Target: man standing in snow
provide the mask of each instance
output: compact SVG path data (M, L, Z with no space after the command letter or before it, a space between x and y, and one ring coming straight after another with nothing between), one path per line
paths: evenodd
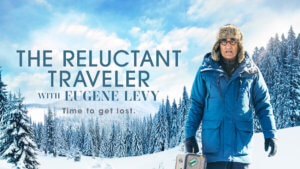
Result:
M191 100L192 101L185 128L185 141L186 151L192 153L197 153L199 150L195 136L201 122L202 122L202 149L203 153L207 158L207 169L244 169L248 168L250 161L251 141L253 134L253 125L254 117L253 112L254 110L259 119L265 139L265 151L271 148L269 156L275 155L277 150L275 142L275 122L273 112L267 87L259 69L244 50L242 42L243 36L238 27L234 25L229 24L222 27L219 31L216 42L213 47L212 52L207 54L204 58L203 62L198 71L192 87Z

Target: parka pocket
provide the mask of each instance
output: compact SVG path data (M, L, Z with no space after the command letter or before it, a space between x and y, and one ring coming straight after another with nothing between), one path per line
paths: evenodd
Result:
M235 124L235 142L236 142L235 146L235 151L236 155L248 155L251 147L250 145L253 134L253 122L251 121L236 121Z
M220 129L221 121L207 120L205 121L203 121L202 128L202 144L203 152L206 153L215 153L219 151L220 147Z

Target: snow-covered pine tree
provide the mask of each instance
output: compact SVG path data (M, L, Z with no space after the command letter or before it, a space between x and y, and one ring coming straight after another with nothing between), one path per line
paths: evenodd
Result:
M36 143L38 149L37 139L36 141L37 133L37 123L33 122L31 123L32 131L35 144Z
M172 124L171 124L173 116L172 118L173 113L172 115L171 110L170 102L168 96L167 97L165 105L165 116L167 124L166 124L168 128L167 129L167 136L168 134L167 138L168 146L169 148L171 137L170 135L171 129Z
M169 138L170 138L169 135L170 129L169 125L168 120L167 118L169 113L167 113L166 105L163 106L162 117L163 115L162 120L162 122L161 122L163 126L162 131L163 129L162 137L164 140L164 147L162 151L164 151L169 148L169 141L170 143ZM168 102L168 106L169 106L168 108L170 112L170 105Z
M281 39L281 53L282 61L285 62L284 56L286 56L287 41L287 40L282 32Z
M97 157L99 156L100 146L100 131L99 120L100 119L96 118L95 127L95 141L94 143L95 147L95 151L94 149L95 153L96 158Z
M82 151L83 155L88 156L92 156L94 155L93 152L92 138L90 133L91 132L87 131L83 133L85 134L84 137L83 142L83 146Z
M261 68L264 63L263 64L263 60L266 54L266 49L264 47L260 47L262 48L259 48L258 57L257 63L256 63L259 68Z
M111 129L108 139L107 146L108 148L107 157L112 158L110 157L114 157L114 155L115 142L116 134L115 125L113 122Z
M41 149L41 147L43 135L42 136L43 127L42 123L38 122L40 123L37 123L34 132L35 130L34 134L34 138L37 145L37 148L40 149Z
M150 115L148 122L147 137L148 138L147 141L147 146L145 146L145 148L147 151L148 154L149 152L149 147L151 147L151 141L150 143L151 139L151 134L153 133L151 133L153 126L153 118L151 114Z
M269 85L269 91L273 91L275 89L273 89L275 81L275 76L277 68L278 63L277 62L277 56L273 55L275 54L277 49L275 47L276 40L273 38L271 38L268 44L267 48L266 59L264 68L264 77L267 84L268 87ZM274 101L274 96L272 92L270 92L270 94L272 102Z
M93 157L94 157L96 153L95 153L97 148L95 144L96 140L95 127L94 120L95 119L91 118L88 120L88 124L87 128L89 133L90 133L92 140L91 139L92 143L91 141L92 145L92 149L93 151L92 153Z
M150 131L149 139L148 148L147 146L148 150L148 153L151 154L154 152L154 144L156 140L156 128L158 127L156 127L158 123L158 116L159 115L155 114L152 120L151 133Z
M71 146L69 151L71 156L75 158L77 157L75 156L78 156L79 151L80 153L79 147L79 143L78 139L79 133L79 129L78 129L74 127L73 129L72 127L71 133L71 137L70 142L71 140Z
M40 149L46 154L48 153L47 150L47 139L48 141L47 132L46 122L47 120L47 116L48 115L44 114L44 125L42 127L42 134L41 134L42 136L41 141L41 145Z
M51 109L49 108L48 107L48 112L46 118L45 125L46 139L47 137L46 144L46 151L49 153L54 155L54 142L55 128L54 115Z
M57 118L56 117L57 123L56 121L55 134L55 148L58 156L66 156L67 149L66 140L66 136L64 126L62 121L61 121Z
M116 126L116 134L115 141L114 145L115 143L115 147L114 151L115 157L124 157L125 155L125 148L123 140L123 133L122 135L123 131L122 131L120 126L118 123Z
M252 60L256 63L260 62L259 61L259 52L258 47L255 47L252 57Z
M187 93L186 88L184 85L183 96L180 106L180 117L181 117L180 121L181 125L181 129L178 130L180 130L179 133L179 141L178 139L179 143L178 144L182 142L183 141L185 136L184 135L185 131L184 133L185 125L186 121L188 112L191 105L191 102Z
M283 69L281 70L283 77L282 75L281 93L278 94L282 94L280 96L281 100L278 101L278 103L281 107L281 109L279 109L279 112L284 116L283 121L279 121L276 123L280 123L283 129L284 128L289 126L289 120L286 115L288 114L287 111L289 108L287 102L289 95L289 80L287 72L289 67L287 61L286 56L287 58L287 40L284 35L285 34L282 34L281 39L281 53L282 67Z
M155 115L158 116L155 126L155 136L154 136L156 140L154 142L154 152L158 152L166 150L165 149L164 144L165 146L165 141L164 143L165 137L164 139L165 133L164 135L165 128L164 123L165 117L164 119L164 114L163 114L165 110L164 105L164 100L163 100L161 105L159 109L159 112Z
M103 157L107 157L107 150L108 152L107 145L107 141L108 143L106 135L105 128L102 128L100 140L101 140L100 143L100 155L98 156Z
M120 137L119 140L120 138L120 143L117 147L118 157L125 157L126 155L127 150L126 146L126 142L124 134L124 131L122 130L119 136Z
M132 129L133 131L131 151L131 155L134 156L138 156L143 154L143 150L142 143L141 133L140 128L141 130L140 124L138 120L135 120L132 125L133 129Z
M1 131L1 126L6 125L2 122L3 120L4 115L8 112L8 103L6 87L7 85L2 82L1 66L0 69L0 125L1 123L0 128L0 137L2 132L3 134L4 132L5 131ZM3 143L2 144L0 139L0 145L2 145ZM0 146L0 152L2 151Z
M285 126L281 124L287 123L287 119L285 117L285 112L282 108L281 101L282 103L282 99L284 96L282 92L284 89L283 81L285 77L283 70L283 57L280 55L282 54L281 47L281 43L279 39L278 34L276 34L273 44L273 48L272 55L277 61L277 62L276 66L275 64L273 70L275 74L274 79L273 78L274 83L270 87L271 103L273 103L274 114L276 123L276 128L279 129L284 127Z
M60 132L59 128L58 130L59 124L59 119L55 117L57 116L54 114L56 114L54 111L53 124L54 128L53 137L53 156L56 157L59 150L60 144L62 142L59 142L60 138L61 135L59 134Z
M124 138L125 144L124 142L126 151L126 156L131 156L131 149L132 143L131 145L132 137L132 127L130 125L129 115L127 113L126 117L126 121L125 128L126 128L124 132Z
M144 128L144 132L142 132L142 136L143 150L143 154L145 154L149 153L149 148L151 132L152 124L152 116L151 113L149 117L145 117L144 116L142 125L145 126L141 128Z
M0 69L0 123L3 115L7 110L8 103L7 100L7 94L6 87L7 85L2 82L1 66Z
M171 109L172 118L171 122L170 135L170 147L175 147L177 144L177 133L179 128L179 124L180 124L178 120L178 118L177 105L175 100L174 98Z
M69 156L71 153L70 152L72 141L72 132L73 134L72 130L72 126L70 125L69 124L65 132L66 134L66 148Z
M296 106L297 110L295 112L296 118L295 116L297 126L300 125L300 113L299 109L300 97L300 65L300 34L299 32L296 43L297 45L297 53L294 62L295 72L299 72L295 74L295 78L293 80L293 85L295 88L296 89L292 91L295 92L294 97L295 101L294 102L294 106Z
M36 151L37 151L35 142L33 140L33 136L32 129L30 125L28 116L27 115L27 111L23 104L23 99L19 93L18 99L15 95L10 101L9 108L7 112L5 113L1 122L1 134L0 138L1 142L0 149L0 155L2 159L6 159L10 163L12 163L16 167L27 169L36 169L39 163L38 163L36 158L37 154Z
M176 143L177 145L181 143L181 139L180 141L181 137L182 133L181 134L182 130L182 126L184 125L182 121L182 115L181 110L182 110L181 108L182 100L183 99L179 98L179 104L177 110L177 115L176 119L177 117L178 126L178 130L176 132Z
M263 53L265 53L265 51L263 47L262 46L259 50L258 47L255 47L255 48L252 58L254 62L255 62L258 67L260 67L260 65L261 61L264 56L263 57ZM261 131L261 130L258 118L256 115L254 118L254 131L257 132ZM255 115L255 111L253 114ZM254 111L254 108L253 109Z
M85 139L87 135L86 134L86 129L85 124L83 120L81 120L81 123L79 131L79 135L78 140L79 148L81 152L84 152L84 138ZM82 153L84 154L86 153Z
M141 127L135 129L138 129L136 130L137 134L136 135L137 137L136 138L137 142L136 151L137 149L136 154L138 156L143 155L143 145L142 134L142 130L145 128L141 126L143 125L141 123L138 125L136 125Z
M159 152L163 151L168 148L168 144L167 139L168 135L167 128L168 130L167 122L165 116L165 109L164 100L163 102L160 106L158 113L155 116L155 121L153 125L154 129L154 134L153 138L154 138L153 144L154 142L154 148L153 146L154 152Z

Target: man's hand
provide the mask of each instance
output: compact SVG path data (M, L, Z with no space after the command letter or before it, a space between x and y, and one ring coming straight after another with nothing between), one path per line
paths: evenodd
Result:
M268 156L270 157L275 155L277 151L277 146L275 142L277 140L274 138L268 138L266 139L265 140L265 151L268 151L269 147L271 147L271 150Z
M186 138L185 141L185 148L187 152L192 153L197 153L199 152L199 148L196 140L194 136L192 137Z

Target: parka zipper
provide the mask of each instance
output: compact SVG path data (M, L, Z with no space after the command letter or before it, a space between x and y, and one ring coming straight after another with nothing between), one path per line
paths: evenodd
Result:
M219 76L218 81L218 86L220 91L220 95L222 99L222 91L220 83L220 77L222 76Z
M236 100L237 102L239 97L240 87L242 82L241 77L241 73L239 77L238 89L237 94Z
M208 111L208 107L210 94L208 94L206 107Z

